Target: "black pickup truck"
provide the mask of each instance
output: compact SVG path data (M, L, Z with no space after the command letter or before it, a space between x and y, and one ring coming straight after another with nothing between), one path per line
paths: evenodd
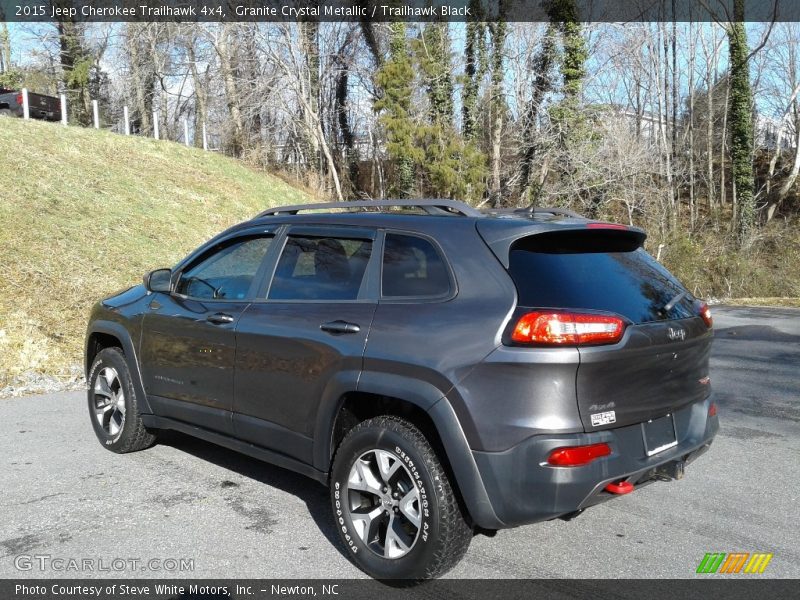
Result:
M41 119L51 121L57 121L61 120L61 113L60 100L56 97L29 92L28 94L29 106L29 113L31 118ZM23 117L23 95L21 90L12 90L0 88L0 116L10 116Z

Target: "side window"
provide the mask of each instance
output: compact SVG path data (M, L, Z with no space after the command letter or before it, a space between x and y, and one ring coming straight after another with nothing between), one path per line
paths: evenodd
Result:
M357 299L372 249L372 241L364 239L289 236L276 268L276 272L269 290L268 299L291 300L353 300Z
M443 259L432 243L423 238L407 235L387 233L384 248L382 278L382 297L395 297L444 296L450 291L450 279Z
M241 238L217 248L182 273L176 287L176 293L198 299L232 299L237 300L245 298L255 275L264 258L273 236Z

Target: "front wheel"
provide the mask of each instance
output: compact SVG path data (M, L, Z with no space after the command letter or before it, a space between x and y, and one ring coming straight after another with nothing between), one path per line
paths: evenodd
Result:
M97 438L104 447L116 453L126 453L148 448L156 442L155 432L146 429L141 419L136 393L126 361L120 348L107 348L100 351L95 358L88 378L88 405L91 421Z
M459 562L466 552L472 537L472 531L464 519L452 486L435 452L422 432L410 422L393 416L381 416L362 422L350 431L337 450L331 477L331 498L337 529L349 556L361 570L378 579L424 579L437 577L447 572Z

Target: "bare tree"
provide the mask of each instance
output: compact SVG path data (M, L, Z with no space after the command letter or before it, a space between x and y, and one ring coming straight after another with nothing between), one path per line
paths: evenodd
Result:
M303 48L308 48L309 36L307 32L300 35L302 42L297 44L297 31L289 24L277 24L277 36L268 41L266 48L271 61L283 75L282 81L292 93L292 100L298 103L301 110L301 122L304 133L322 153L333 184L335 196L339 201L344 199L337 166L330 146L324 133L322 118L316 93L319 85L319 72L311 73L318 63L314 60L308 60ZM292 104L284 104L288 111Z

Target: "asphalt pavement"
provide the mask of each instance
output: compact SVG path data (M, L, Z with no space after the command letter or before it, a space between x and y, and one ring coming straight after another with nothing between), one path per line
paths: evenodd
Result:
M346 558L336 540L326 489L307 478L176 433L151 450L119 456L104 450L93 435L83 392L64 393L0 400L0 578L64 577L301 578L364 577ZM716 331L711 372L722 428L710 451L687 468L683 481L655 484L589 510L572 522L554 521L499 532L494 538L475 536L467 556L449 576L457 578L548 578L695 577L695 569L706 552L769 552L775 555L762 577L800 577L800 530L796 521L800 490L800 310L714 307Z

